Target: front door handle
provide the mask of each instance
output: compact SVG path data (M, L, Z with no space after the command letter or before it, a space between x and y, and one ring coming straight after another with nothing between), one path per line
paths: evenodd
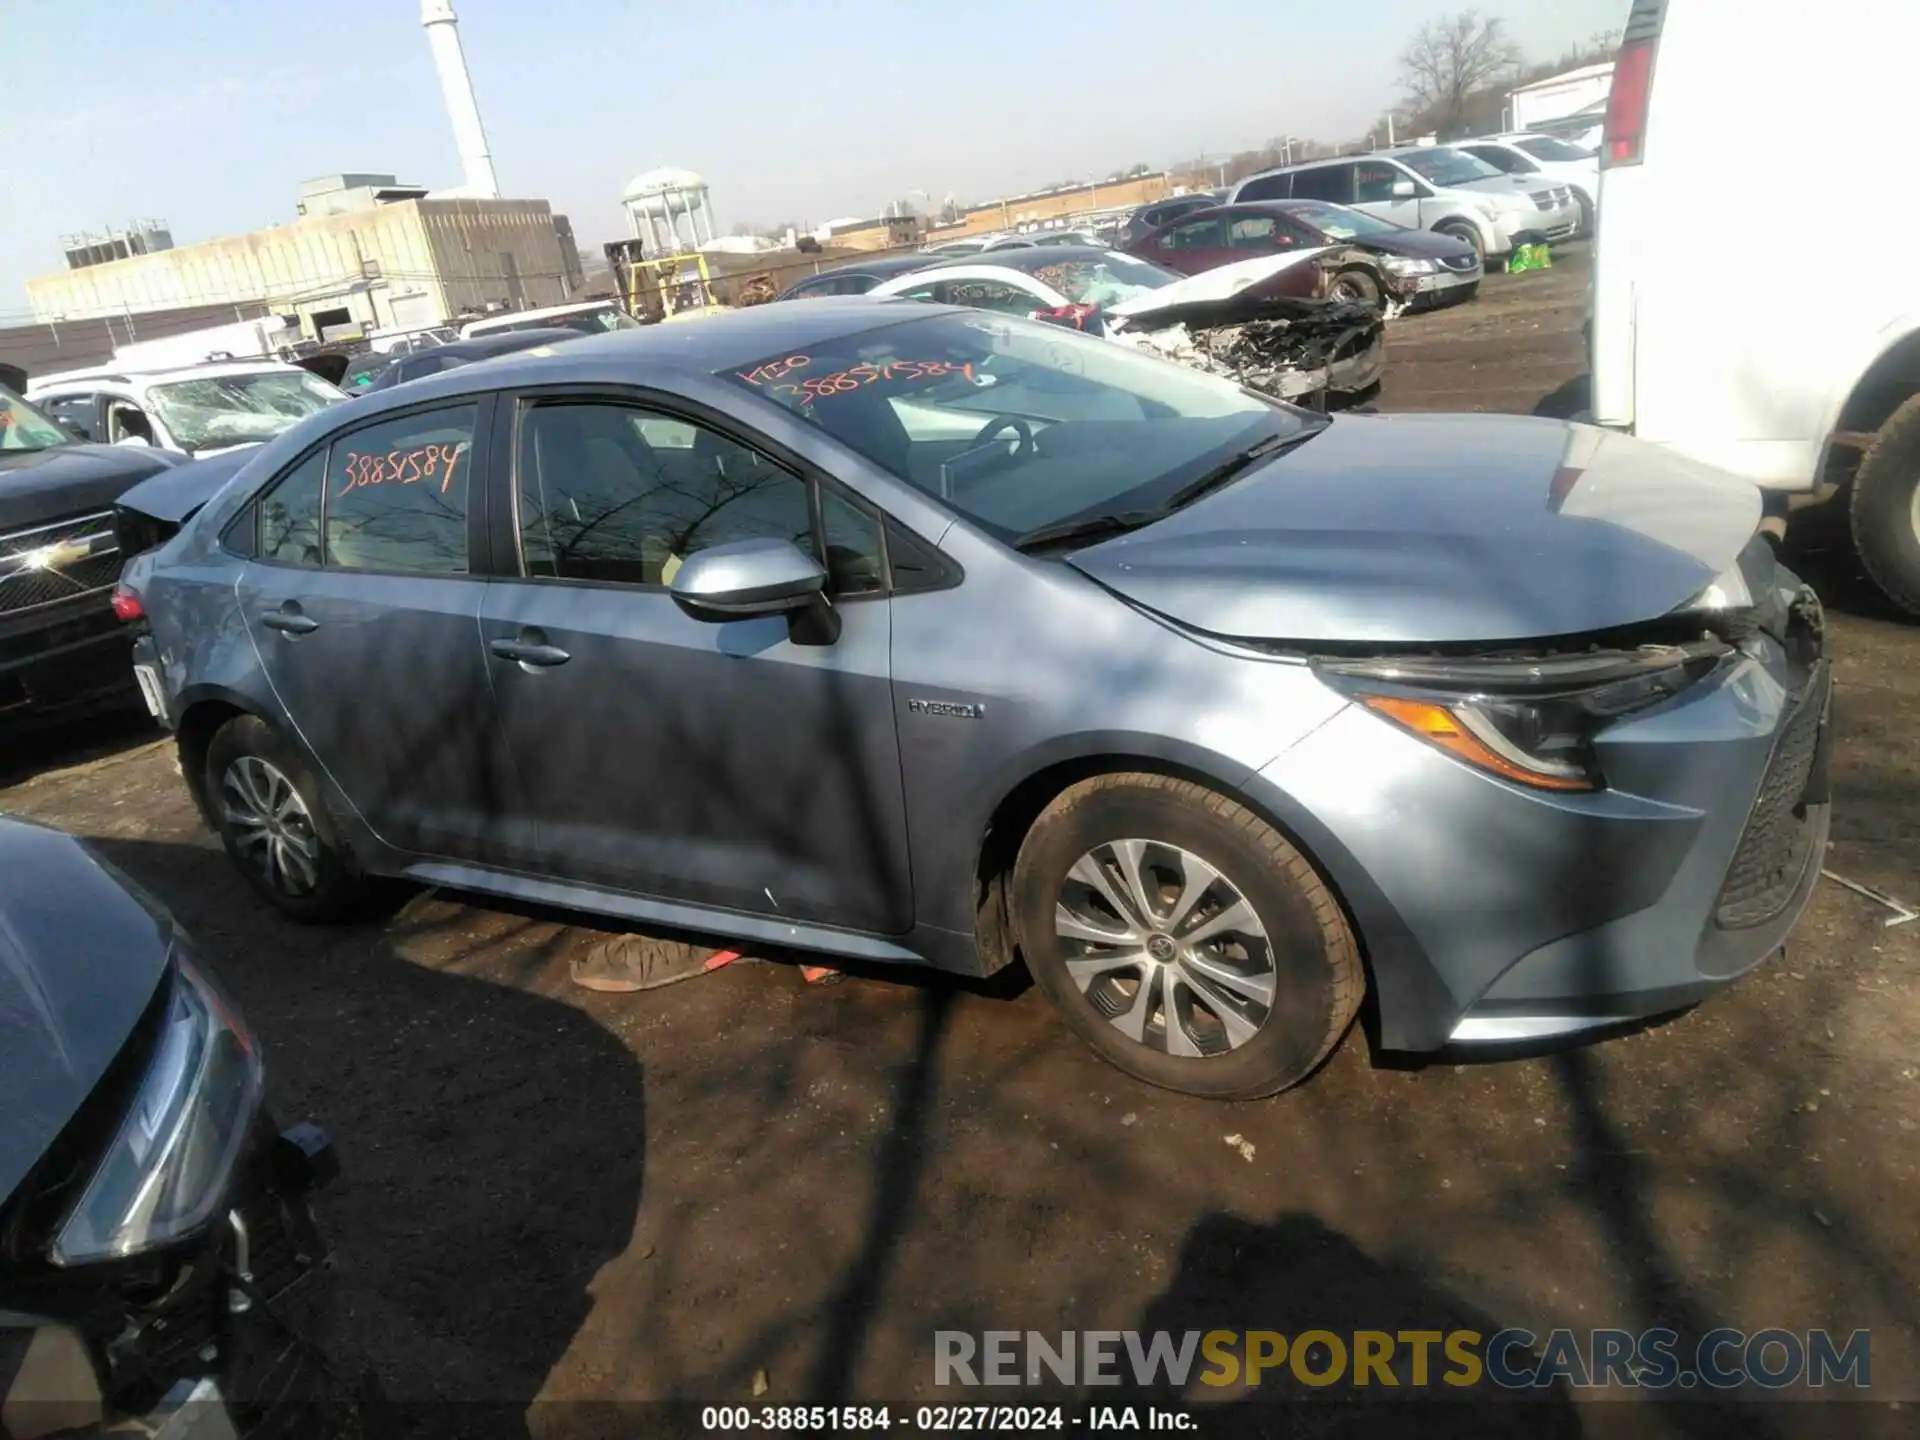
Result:
M309 634L319 629L319 623L297 610L283 610L269 611L263 615L261 623L267 628L293 635Z
M540 642L502 638L491 641L489 645L490 653L499 658L516 662L528 667L545 668L564 664L571 658L570 653L560 647Z

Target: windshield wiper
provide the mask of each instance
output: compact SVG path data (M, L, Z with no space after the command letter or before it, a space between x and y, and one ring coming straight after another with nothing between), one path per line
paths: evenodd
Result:
M1331 422L1323 421L1317 425L1289 434L1271 436L1176 489L1160 504L1159 513L1163 515L1172 513L1241 474L1256 464L1317 434Z
M1162 518L1165 512L1159 509L1103 513L1070 519L1045 525L1020 535L1014 542L1014 548L1022 552L1028 552L1057 544L1103 537L1136 529Z

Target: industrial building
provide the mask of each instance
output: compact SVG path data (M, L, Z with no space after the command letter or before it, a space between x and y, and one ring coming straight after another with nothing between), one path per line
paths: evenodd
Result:
M460 42L451 0L421 0L421 14L463 167L463 184L439 191L400 183L393 174L341 173L301 185L292 223L235 236L178 245L163 221L143 221L109 234L66 237L67 270L27 280L27 292L36 320L66 322L211 306L263 307L274 313L298 315L307 334L316 341L379 328L436 325L462 314L563 304L575 295L583 279L570 225L541 199L502 199Z
M433 198L417 187L400 186L392 176L344 175L303 185L298 201L304 217L283 226L84 265L27 280L27 292L36 320L61 321L217 304L261 303L277 313L299 314L314 339L342 329L437 324L463 312L564 304L578 283L579 265L545 200Z

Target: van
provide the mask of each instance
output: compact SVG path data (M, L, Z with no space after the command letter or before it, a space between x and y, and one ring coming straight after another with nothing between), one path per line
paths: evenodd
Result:
M1581 224L1581 211L1570 187L1538 177L1509 176L1451 146L1414 147L1296 165L1249 177L1235 186L1226 204L1287 199L1309 199L1340 204L1402 226L1450 235L1472 245L1482 259L1507 255L1521 239L1555 240L1573 236Z
M1832 0L1812 10L1778 0L1633 0L1616 66L1601 149L1601 188L1589 339L1593 419L1746 477L1766 490L1773 533L1785 533L1790 513L1829 500L1843 504L1861 565L1888 599L1920 616L1920 275L1909 261L1920 194L1897 160L1920 41L1920 8L1874 0ZM1771 195L1780 205L1730 208L1731 197Z

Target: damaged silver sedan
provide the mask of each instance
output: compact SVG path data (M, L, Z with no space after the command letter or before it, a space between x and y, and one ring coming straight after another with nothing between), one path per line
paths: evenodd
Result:
M1636 440L1577 425L1497 416L1318 415L1124 346L1013 315L861 297L751 307L693 327L653 327L462 368L316 416L257 453L171 540L129 562L115 609L141 627L135 653L199 806L255 888L306 921L351 915L371 876L392 875L788 948L983 976L1021 957L1074 1032L1134 1076L1199 1095L1261 1096L1309 1076L1372 994L1381 1044L1403 1050L1570 1035L1692 1004L1772 954L1808 900L1827 829L1827 663L1820 605L1767 549L1754 487ZM135 490L125 508L168 508Z
M1354 404L1376 392L1384 365L1384 315L1367 303L1329 298L1334 281L1349 262L1349 247L1324 246L1249 259L1186 277L1137 257L1096 247L1049 247L984 255L890 278L865 293L876 298L895 296L1025 316L1145 348L1182 364L1225 376L1264 394L1321 409Z

